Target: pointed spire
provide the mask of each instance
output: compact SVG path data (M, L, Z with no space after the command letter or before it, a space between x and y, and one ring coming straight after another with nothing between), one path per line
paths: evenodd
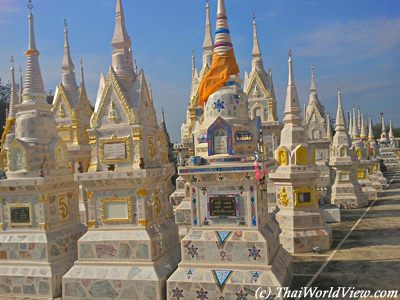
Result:
M162 105L162 118L161 122L163 122L164 124L165 121L164 108Z
M358 129L361 129L361 112L360 107L358 107L357 116L357 123Z
M69 41L69 34L67 21L68 20L64 19L64 54L62 64L62 83L67 92L74 92L76 91L78 87L76 83L75 71L75 67L72 60L71 55Z
M315 71L314 64L312 64L311 67L311 82L310 87L309 104L313 103L316 104L321 113L324 114L324 110L319 100L319 99L316 86L315 75Z
M352 135L352 130L353 122L352 118L351 111L348 111L348 132L351 137Z
M215 38L215 43L214 50L217 54L221 56L233 49L233 46L230 33L228 19L227 15L226 10L225 0L218 0L217 18Z
M39 52L36 47L34 27L34 17L32 11L33 6L31 0L29 0L28 7L30 10L28 17L29 23L29 41L28 48L25 53L26 58L27 57L25 82L24 85L23 102L27 101L34 102L39 102L46 103L47 95L45 91L39 63Z
M23 79L22 72L22 68L20 65L19 70L19 104L22 103L23 87Z
M366 139L367 137L367 130L365 124L366 126L365 122L364 115L365 114L361 113L361 125L360 136L362 139Z
M207 65L205 64L211 65L213 50L214 44L213 40L211 22L210 13L210 9L209 0L206 0L206 12L205 31L205 35L203 45L203 68Z
M327 139L331 141L332 141L333 137L332 126L332 122L329 112L327 115Z
M257 28L256 17L254 13L253 16L253 41L252 60L252 69L262 69L264 68L263 65L262 57L260 48L259 43Z
M18 102L18 97L16 84L15 79L14 60L13 56L12 55L10 59L11 67L11 90L9 106L8 114L7 118L10 119L14 119L16 115L15 106L17 100Z
M381 116L382 130L382 135L384 134L386 137L386 131L384 118L384 114L382 113L381 112Z
M81 58L80 62L81 78L81 85L84 86L85 86L85 81L84 72L83 59Z
M346 132L345 122L345 118L342 106L342 100L340 88L337 93L338 97L338 104L336 120L336 124L335 131L338 132Z
M288 80L288 84L285 104L284 119L285 124L288 123L292 123L296 125L300 126L302 121L300 104L298 96L297 89L295 85L292 58L291 54L291 50L289 50L288 57L289 55L288 62L289 73Z
M214 51L210 70L203 76L199 85L199 89L198 105L203 107L211 94L212 94L220 88L227 82L231 80L236 80L237 77L240 71L235 56L233 46L231 39L225 4L225 0L218 0L218 4L216 28Z
M369 117L368 126L368 141L371 142L375 142L375 137L373 132L373 128L372 121L371 117Z
M115 72L122 81L129 82L133 82L136 78L136 74L134 70L131 45L131 40L127 32L123 7L122 4L122 0L116 0L116 4L115 27L114 34L112 40L112 45L114 49L112 56L112 66Z
M193 81L196 75L196 69L195 56L195 52L193 48L192 50L192 81Z
M352 119L353 123L352 134L353 139L356 139L360 137L358 123L357 119L356 114L355 108L353 106L353 121Z
M394 134L392 126L392 122L390 119L389 126L389 132L388 136L390 140L394 139Z
M316 84L315 79L314 68L314 64L312 64L311 67L311 82L310 91L312 92L316 92Z

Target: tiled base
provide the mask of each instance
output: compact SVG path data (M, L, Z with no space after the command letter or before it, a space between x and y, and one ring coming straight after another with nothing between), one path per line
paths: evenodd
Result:
M161 259L155 263L124 263L102 264L101 262L95 263L81 263L77 262L74 266L63 278L63 299L67 300L86 299L119 299L142 300L164 300L166 278L174 271L173 266L177 265L179 261L179 257L170 255ZM179 249L175 249L170 253L179 253Z
M52 265L44 263L33 266L25 263L20 265L2 265L0 268L0 299L53 299L53 298L61 295L61 284L62 276L66 273L73 263L76 257L72 258L65 258L61 261Z
M280 236L280 241L283 247L290 253L298 253L313 252L314 247L318 247L320 251L325 251L330 249L332 243L331 234L327 229L320 228L322 229L307 230L295 231L283 231Z
M357 197L353 195L349 195L343 194L345 195L338 195L332 196L332 204L338 205L340 208L351 209L364 207L368 205L368 200L364 194L360 194L359 197Z
M51 299L55 297L61 296L61 289L62 277L73 265L77 257L76 241L84 233L84 228L82 224L76 224L65 228L48 232L11 233L5 232L0 235L0 299Z
M368 200L368 201L372 201L376 199L377 197L377 193L376 189L375 189L371 186L369 187L363 187L362 190L363 192L366 196Z
M256 299L255 294L258 288L271 288L274 294L277 294L277 288L289 285L291 278L291 274L290 270L291 258L289 254L280 247L274 260L271 267L265 264L260 264L251 268L244 266L237 268L237 264L231 263L224 266L219 265L191 264L185 264L181 263L179 267L168 280L167 285L167 300L179 300L206 299L222 299L226 300L247 299L245 300ZM215 275L224 272L225 276L219 279L223 279L227 278L225 284L218 283ZM207 296L207 298L201 298L202 295ZM226 277L227 271L230 275ZM282 299L277 297L273 299Z

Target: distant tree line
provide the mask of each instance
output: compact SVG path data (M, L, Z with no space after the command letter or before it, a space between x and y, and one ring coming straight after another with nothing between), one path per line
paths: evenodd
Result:
M8 109L9 105L10 93L11 87L10 83L8 83L4 84L0 77L0 138L2 134L6 120L6 110Z

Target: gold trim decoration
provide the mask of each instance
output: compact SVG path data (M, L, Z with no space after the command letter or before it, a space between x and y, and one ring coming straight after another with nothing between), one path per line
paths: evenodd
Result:
M38 227L40 231L41 230L46 230L50 229L50 224L48 223L39 223Z
M100 209L101 221L105 223L117 222L118 223L124 223L131 222L132 220L132 207L131 198L132 197L128 196L119 197L115 195L113 197L109 198L104 198L100 199ZM127 210L127 218L107 218L106 215L106 206L111 203L117 203L115 202L119 202L125 204L126 204Z
M138 221L139 224L145 227L147 227L149 222L148 221L147 219L142 219Z
M59 125L58 127L57 125L58 136L66 142L72 142L72 138L73 134L71 126L67 126Z
M89 220L87 223L87 227L90 228L95 228L97 224L98 223L94 220Z
M51 110L54 113L59 105L60 104L60 112L61 110L62 104L67 107L67 109L70 115L71 119L75 119L76 118L75 113L73 109L70 104L69 100L67 96L64 88L62 84L60 83L58 86L58 92L59 92L55 102ZM64 110L64 119L65 117L65 108ZM62 101L63 103L59 103Z
M31 56L39 56L40 54L40 52L36 49L29 49L25 51L25 55L26 57Z
M155 157L155 153L156 149L155 151L154 138L152 137L148 137L149 153L150 160L154 160Z
M288 150L284 147L283 146L279 148L277 155L278 156L277 159L279 165L281 165L285 166L289 165Z
M114 101L111 100L110 103L108 115L108 120L112 122L116 123L120 121L120 117L116 108L115 109L115 105Z
M358 158L359 159L363 158L362 157L362 150L360 149L356 149L356 155Z
M59 196L58 199L58 209L59 221L64 222L68 220L69 218L69 209L68 200L64 197L66 196Z
M8 204L8 209L10 226L14 227L18 227L31 226L33 221L32 218L33 214L32 213L32 205L31 203L27 204L18 203L14 204ZM29 208L29 223L20 223L12 222L12 209L14 208Z
M300 165L307 165L309 160L308 157L308 150L307 148L303 146L299 146L295 151L295 164Z
M282 188L282 189L279 195L281 205L285 207L287 207L290 201L290 200L287 193L285 188Z
M118 137L114 135L109 138L104 138L99 140L99 147L100 159L104 164L115 163L120 163L129 162L131 159L131 147L130 136ZM114 143L125 143L125 159L106 159L104 155L104 145L107 144L112 144Z
M38 197L38 202L45 203L43 202L48 202L48 200L49 196L47 194L43 194Z
M314 206L316 199L316 197L317 193L315 189L309 188L299 188L294 190L295 206L298 207L307 207ZM301 193L310 193L311 201L309 202L299 202L299 194L303 194Z
M96 138L97 140L95 133L92 131L86 130L86 134L87 132L89 142L87 142L91 145L96 144Z
M366 170L364 169L358 169L357 172L357 179L366 179Z
M88 200L92 200L94 195L94 192L92 191L86 191L86 196Z
M161 204L160 195L159 191L156 191L156 192L152 194L151 199L151 205L156 208L155 209L158 217L159 214L160 215L162 207Z
M147 190L145 189L140 189L136 191L137 195L137 196L141 196L143 197L148 195Z

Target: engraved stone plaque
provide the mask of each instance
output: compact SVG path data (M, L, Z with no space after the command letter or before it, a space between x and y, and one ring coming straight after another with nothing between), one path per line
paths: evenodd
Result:
M123 160L127 158L126 151L126 144L124 143L105 143L104 146L104 159L109 160Z
M11 207L10 208L10 216L11 224L14 225L27 225L31 224L31 207L29 206L13 206Z
M214 141L215 145L214 146L215 154L226 154L227 152L227 137L225 136L216 136L214 137Z
M211 195L209 197L210 217L238 217L237 204L238 199L236 195Z

